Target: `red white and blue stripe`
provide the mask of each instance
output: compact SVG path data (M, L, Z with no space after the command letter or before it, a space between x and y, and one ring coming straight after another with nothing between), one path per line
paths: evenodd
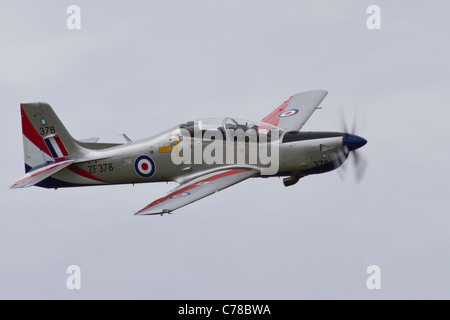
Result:
M60 136L52 136L54 137L45 138L44 141L50 152L52 157L56 160L60 160L65 158L69 156L67 150L59 137Z

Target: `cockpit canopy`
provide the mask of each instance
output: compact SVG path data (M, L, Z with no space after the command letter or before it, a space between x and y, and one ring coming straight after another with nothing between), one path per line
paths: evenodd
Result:
M246 120L238 119L228 117L226 118L214 118L202 119L194 121L190 121L180 124L179 129L186 135L194 137L196 133L202 137L203 137L207 131L210 134L215 132L217 134L221 133L224 140L243 133L248 136L253 134L259 138L260 135L267 135L268 137L276 131L279 135L284 131L280 128L270 124Z

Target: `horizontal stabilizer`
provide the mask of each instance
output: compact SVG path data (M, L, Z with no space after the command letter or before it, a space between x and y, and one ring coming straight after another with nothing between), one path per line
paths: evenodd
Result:
M28 172L24 177L15 183L9 188L13 189L18 188L23 188L32 186L49 177L59 171L65 168L75 162L75 160L67 160L59 162L55 162L39 168Z

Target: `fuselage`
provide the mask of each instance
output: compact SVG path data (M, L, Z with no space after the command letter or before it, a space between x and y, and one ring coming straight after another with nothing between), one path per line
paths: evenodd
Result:
M289 132L263 123L225 118L212 121L199 120L185 123L149 138L113 146L108 145L91 148L75 163L36 185L47 188L100 185L174 181L181 183L208 172L226 168L253 167L261 171L260 176L290 176L299 178L304 176L330 171L339 167L348 156L349 148L349 137L359 137L339 132ZM353 138L351 148L358 144L365 144L364 139L357 141Z

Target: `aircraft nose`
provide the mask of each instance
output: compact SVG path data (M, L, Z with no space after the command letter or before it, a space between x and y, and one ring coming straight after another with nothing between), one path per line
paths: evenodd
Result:
M367 140L359 136L350 134L349 135L348 133L344 135L343 140L343 145L347 147L349 151L352 151L362 147L363 146L367 143Z

